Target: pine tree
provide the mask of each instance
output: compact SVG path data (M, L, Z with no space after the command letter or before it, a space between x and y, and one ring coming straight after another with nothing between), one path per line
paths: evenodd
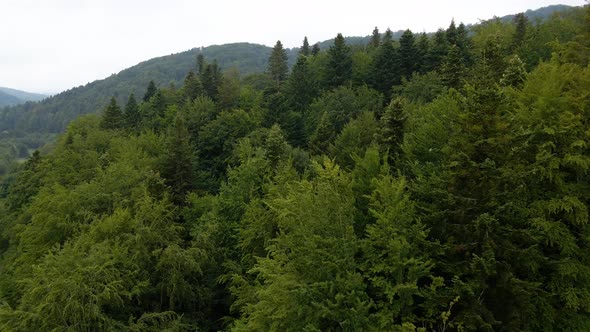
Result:
M307 38L305 35L302 46L299 52L300 55L309 56L311 53L310 46Z
M471 66L473 62L472 50L473 48L466 26L462 22L457 29L457 46L458 46L463 59L464 63L467 67Z
M526 70L522 61L518 55L514 55L508 60L508 64L500 80L500 84L504 86L520 87L525 80L526 76Z
M204 73L204 72L206 65L204 55L201 53L200 52L197 56L196 60L197 64L197 73L201 78Z
M149 101L156 93L157 89L153 80L151 81L150 81L143 99L144 102L149 102Z
M205 94L210 98L215 101L217 100L217 96L219 91L219 87L223 77L220 68L219 68L216 60L214 60L212 64L206 64L203 72L201 76L201 81Z
M405 100L399 97L393 99L386 109L380 120L380 126L379 141L384 148L388 150L390 158L392 164L396 162L399 158L404 131L404 127L406 119L404 108L405 106Z
M417 52L415 44L414 35L410 29L404 31L399 41L400 45L399 49L400 59L400 67L402 76L408 79L411 77L412 73L416 70Z
M104 111L100 126L104 129L117 129L122 127L123 123L123 115L120 108L117 104L116 99L112 97L109 105Z
M288 73L287 54L279 39L274 46L268 61L268 72L272 81L274 85L277 90L282 86L282 82L287 78Z
M135 97L133 93L131 93L128 98L127 103L125 107L125 111L124 115L126 127L134 130L138 128L141 121L141 116L139 112L139 107L136 101Z
M325 71L325 78L326 80L325 85L330 89L335 88L348 82L352 76L352 56L350 47L346 45L345 39L340 32L335 39L334 44L328 51L328 62Z

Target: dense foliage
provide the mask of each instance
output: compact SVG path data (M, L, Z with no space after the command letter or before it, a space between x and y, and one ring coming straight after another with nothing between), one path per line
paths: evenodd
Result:
M146 82L144 90L103 104L103 113L83 116L72 122L50 152L34 154L3 181L0 190L0 331L161 331L218 330L253 331L590 331L590 177L590 64L590 10L585 6L537 23L517 15L513 21L491 20L471 29L455 22L431 36L404 31L398 43L388 31L382 37L377 29L365 47L349 45L339 33L332 46L319 51L305 40L295 64L289 73L286 53L279 41L268 57L266 74L242 78L235 72L222 73L217 61L199 55L182 79L182 88L165 88Z

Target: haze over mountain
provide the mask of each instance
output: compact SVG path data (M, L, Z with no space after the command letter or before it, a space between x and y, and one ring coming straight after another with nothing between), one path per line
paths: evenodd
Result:
M0 87L0 107L17 105L24 103L28 101L39 101L47 97L46 95L36 93L32 93L18 90L4 87Z

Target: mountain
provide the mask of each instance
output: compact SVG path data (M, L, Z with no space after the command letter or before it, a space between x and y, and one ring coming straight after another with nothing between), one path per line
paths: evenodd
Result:
M196 55L201 51L208 61L217 60L220 67L224 70L234 67L238 69L242 76L255 73L260 73L266 71L267 61L272 49L263 45L247 43L235 43L191 49L187 51L151 59L140 63L104 79L95 81L82 86L76 87L36 103L28 103L0 110L0 131L17 129L26 132L61 133L70 121L80 115L100 111L108 102L111 96L115 96L120 105L124 105L129 94L133 92L138 98L142 97L150 80L154 80L158 86L167 86L171 84L178 86L182 85L185 75L196 67ZM550 17L554 12L571 8L563 5L545 7L534 11L527 11L527 16L533 18L543 18ZM347 37L346 42L351 45L364 45L368 43L370 36L363 37ZM298 48L288 49L289 64L293 64L297 56ZM332 46L333 40L328 40L320 43L320 49L325 50ZM510 20L512 16L504 16L500 20ZM395 38L401 35L400 31L393 34Z
M24 103L28 101L39 101L47 97L47 96L40 94L32 93L18 90L4 87L0 87L0 107L17 105Z

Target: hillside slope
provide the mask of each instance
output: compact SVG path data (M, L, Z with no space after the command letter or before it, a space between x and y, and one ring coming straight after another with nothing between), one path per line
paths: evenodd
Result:
M38 101L42 100L48 96L42 94L32 93L14 89L4 87L0 87L0 107L17 105L24 103L28 101Z

